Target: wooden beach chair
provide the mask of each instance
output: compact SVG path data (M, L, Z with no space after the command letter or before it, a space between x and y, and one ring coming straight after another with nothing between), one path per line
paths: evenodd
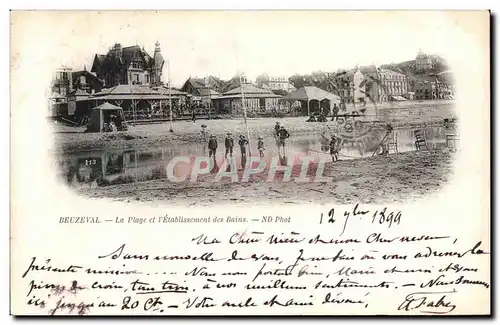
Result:
M446 135L446 147L456 149L456 142L460 141L459 140L459 135L456 133L449 133L447 134ZM449 145L452 144L451 146Z
M393 132L392 136L388 138L386 145L387 145L387 149L389 154L390 154L392 149L393 153L398 153L398 146L397 137L396 133Z
M428 149L426 140L424 134L422 130L416 130L414 131L415 141L415 146L417 151L419 151L423 148Z

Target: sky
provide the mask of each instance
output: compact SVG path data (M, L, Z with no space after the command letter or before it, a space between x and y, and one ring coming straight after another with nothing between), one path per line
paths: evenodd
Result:
M140 45L152 56L156 40L160 43L163 57L170 62L171 71L170 76L173 86L181 86L189 76L198 77L213 75L225 79L231 78L238 72L243 72L252 80L264 72L272 76L288 77L296 73L304 74L316 71L335 71L340 68L352 68L356 65L383 64L414 59L419 49L427 53L445 56L451 51L457 51L449 41L461 28L441 12L380 12L358 11L347 12L331 11L169 11L105 12L92 11L88 12L60 12L53 16L60 28L51 35L44 35L46 43L39 44L39 55L45 55L54 66L66 65L76 70L83 69L84 65L90 70L95 53L106 54L111 46L118 42L123 46ZM164 81L168 82L168 72L166 64L163 71Z

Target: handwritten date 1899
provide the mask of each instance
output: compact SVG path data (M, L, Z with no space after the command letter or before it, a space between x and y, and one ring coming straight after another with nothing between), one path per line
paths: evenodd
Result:
M356 204L352 210L344 210L342 215L344 219L343 221L342 230L340 234L341 235L346 231L347 224L351 217L359 217L361 219L367 215L371 215L371 223L374 224L386 225L388 229L394 225L400 225L402 214L400 210L392 211L388 211L387 207L372 212L369 210L364 210L360 208L359 204ZM333 224L337 221L336 217L335 208L332 208L328 213L328 222ZM320 218L320 224L324 223L323 222L323 213L321 213Z

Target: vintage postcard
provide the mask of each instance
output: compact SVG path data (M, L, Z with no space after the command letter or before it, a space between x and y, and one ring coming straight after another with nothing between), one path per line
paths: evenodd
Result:
M11 93L11 206L10 225L11 315L150 315L387 315L410 316L489 315L491 311L490 226L490 11L11 11Z

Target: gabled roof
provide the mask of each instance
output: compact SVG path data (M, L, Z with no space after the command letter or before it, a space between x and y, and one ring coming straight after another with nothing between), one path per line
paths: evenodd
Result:
M200 96L220 96L220 93L212 89L205 88L201 88L197 90L199 91Z
M87 70L82 70L78 71L72 72L72 76L74 83L76 80L76 78L82 75L86 75L85 76L90 78L99 83L102 85L103 83L103 81L98 78Z
M113 105L107 102L93 108L93 110L122 110L122 108L118 106Z
M68 95L78 96L82 96L81 97L85 96L86 97L90 96L90 94L86 92L85 91L80 89L77 89L73 91Z
M105 60L106 56L106 55L99 54L95 54L94 60L92 65L91 72L97 72L97 65L102 66Z
M207 88L207 84L206 83L205 78L197 78L191 77L187 79L182 88L183 88L189 83L194 88ZM220 87L219 83L216 79L211 76L208 77L208 82L210 87Z
M122 56L123 62L126 66L130 65L130 64L134 58L138 57L138 56L144 59L148 65L152 63L152 59L150 55L145 51L141 49L138 45L133 45L135 46L123 47L122 50Z
M327 99L335 103L340 103L340 97L336 95L321 89L317 87L311 86L307 86L298 89L295 91L288 94L281 99L284 100L292 101L303 100L307 101L314 100L322 100Z

